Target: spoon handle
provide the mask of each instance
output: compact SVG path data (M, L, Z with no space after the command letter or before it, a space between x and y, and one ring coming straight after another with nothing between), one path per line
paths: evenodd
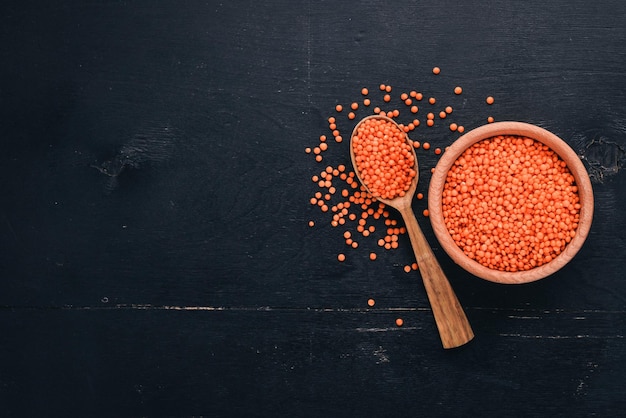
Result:
M410 206L405 208L399 208L405 223L429 300L444 349L455 348L468 342L475 336L464 312L451 286L418 224L413 211Z

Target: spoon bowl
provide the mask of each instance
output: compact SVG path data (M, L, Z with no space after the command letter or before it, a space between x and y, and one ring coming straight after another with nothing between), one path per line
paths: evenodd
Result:
M412 201L416 190L419 175L417 157L412 146L411 148L414 158L414 168L416 173L404 195L389 199L385 199L373 196L379 201L399 211L404 221L414 252L442 342L443 348L452 348L460 346L470 341L474 336L473 332L465 314L451 286L432 251L419 226L412 209ZM358 134L359 127L366 121L372 119L383 120L393 124L404 135L405 141L409 141L408 137L394 120L382 115L372 115L361 120L355 127L351 136L350 153L352 163L357 178L371 195L370 189L363 179L356 163L356 158L353 145L354 139Z
M406 192L404 196L399 196L392 199L385 199L380 197L376 197L377 200L398 210L402 207L411 207L413 197L417 188L419 174L417 157L414 148L410 147L414 158L414 167L416 174L411 181L409 189ZM371 194L370 188L368 186L363 180L356 164L356 158L352 141L357 134L358 130L363 123L371 119L383 120L391 123L401 131L400 126L392 119L386 116L380 115L373 115L364 118L356 125L351 136L350 153L351 160L354 168L355 174L359 181L367 190ZM406 141L408 139L404 133Z

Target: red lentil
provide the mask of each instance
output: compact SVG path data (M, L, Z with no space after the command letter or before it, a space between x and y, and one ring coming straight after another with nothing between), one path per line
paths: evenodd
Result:
M446 225L453 239L466 255L489 268L504 271L525 271L549 262L561 253L574 235L579 221L580 203L574 179L565 163L548 147L533 139L516 136L497 136L476 143L461 155L450 170L444 188L442 209Z
M320 189L310 198L310 203L321 211L328 213L330 223L332 227L346 226L343 232L349 233L345 241L350 251L359 247L357 237L373 236L379 247L389 250L398 248L400 235L406 233L406 229L398 223L380 201L375 199L355 178L354 172L346 170L345 164L335 167L327 166L311 178ZM337 143L344 141L339 131L347 128L343 124L357 117L357 110L363 106L369 107L375 98L369 96L370 90L364 87L359 89L362 96L358 103L354 99L345 101L348 105L337 104L333 110L342 113L346 107L346 118L331 116L326 119L332 136L320 135L318 144L305 148L305 153L312 155L319 164L323 161L322 157L333 145L329 138L334 138ZM406 114L401 115L407 119L400 121L400 109L388 108L383 110L379 107L372 108L371 112L398 119L399 131L409 133L420 127L420 120L416 119L419 109L417 101L425 99L423 94L415 90L407 90L403 92L398 92L398 97L407 108ZM452 106L441 106L440 110L431 112L428 118L422 118L422 122L426 121L428 126L434 126L437 114L441 119L452 113ZM379 100L388 98L390 104L392 87L381 83ZM413 141L405 135L403 138L409 150L422 148L423 144L418 140ZM375 219L386 225L382 230L374 225ZM454 125L459 133L463 133L463 127L450 123L450 130ZM417 269L417 262L405 267L410 271ZM433 105L438 102L434 97L425 97ZM454 90L454 94L461 94L462 90L458 85ZM370 259L377 259L377 253L368 253ZM316 221L311 220L307 223L311 227L317 226ZM425 198L421 192L415 195L418 200ZM436 155L440 154L443 147L437 149L433 146ZM338 259L346 260L346 254L342 254ZM430 149L430 144L425 143L424 150ZM410 122L409 117L415 118Z
M415 161L411 147L406 140L406 134L394 123L386 120L373 118L363 121L357 130L352 142L356 165L363 181L368 187L373 196L388 199L400 196L404 196L416 174L414 167ZM380 158L384 151L386 154L384 158Z

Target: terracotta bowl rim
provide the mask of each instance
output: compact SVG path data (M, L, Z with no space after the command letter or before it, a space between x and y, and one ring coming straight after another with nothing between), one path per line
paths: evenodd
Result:
M565 266L581 249L588 235L592 222L594 207L593 191L587 171L579 157L566 142L551 132L538 126L523 122L504 121L486 124L470 131L460 137L443 153L432 174L429 187L428 198L429 217L436 237L441 246L454 262L475 276L490 281L505 284L519 284L531 282L547 277ZM574 177L578 190L581 205L579 225L575 235L562 253L550 262L530 270L515 272L507 272L490 269L465 255L453 240L445 225L442 212L442 194L448 170L457 159L467 148L484 139L504 134L528 137L539 141L548 146L564 160Z

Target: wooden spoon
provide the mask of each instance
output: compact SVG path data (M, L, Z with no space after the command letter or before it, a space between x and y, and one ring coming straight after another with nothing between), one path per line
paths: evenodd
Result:
M376 198L377 200L399 211L405 223L429 300L444 349L460 346L470 341L474 336L473 332L465 314L451 286L434 255L418 224L411 206L417 185L418 174L412 180L410 188L404 196L391 199ZM402 130L393 119L380 115L374 115L362 119L354 128L351 138L350 154L355 173L360 182L369 191L368 185L364 183L357 167L352 142L360 125L368 119L382 119L392 123L400 130ZM418 173L418 164L414 149L411 146L415 159L415 171Z

